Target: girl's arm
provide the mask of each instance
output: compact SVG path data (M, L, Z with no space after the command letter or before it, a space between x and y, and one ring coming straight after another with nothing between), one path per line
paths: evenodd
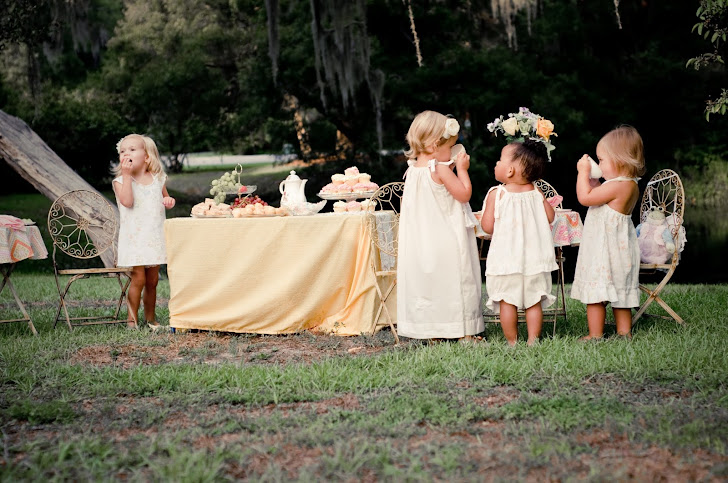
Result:
M499 195L497 190L493 190L488 193L485 200L482 218L481 219L481 226L486 233L492 235L494 228L494 217L495 197Z
M121 161L121 169L122 183L120 187L118 182L112 182L112 186L118 201L124 206L128 208L133 208L134 202L134 198L132 189L131 166L131 162L128 163Z
M555 211L553 207L549 204L545 197L544 196L543 202L549 224L553 223L555 216Z
M468 172L470 156L462 152L457 157L455 162L457 171L457 174L448 166L437 164L435 173L440 179L450 194L458 201L464 203L469 202L472 195L472 187Z
M589 176L591 168L588 156L584 154L577 164L578 173L576 186L577 200L584 206L598 206L608 203L617 198L619 191L619 183L609 183L602 185L592 186Z
M169 194L166 187L166 182L163 186L162 190L163 198L162 202L166 209L170 209L174 207L176 202L176 201L173 197L169 196Z

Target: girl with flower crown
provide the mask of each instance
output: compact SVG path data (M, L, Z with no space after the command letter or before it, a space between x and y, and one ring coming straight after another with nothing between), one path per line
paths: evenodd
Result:
M498 311L501 325L505 338L510 345L516 345L517 339L518 309L525 310L528 335L528 346L534 344L540 336L543 319L542 309L553 304L551 271L557 270L550 225L555 215L554 210L533 182L541 177L547 160L547 146L537 138L529 137L521 142L517 141L506 145L494 169L495 179L503 184L489 190L484 201L481 225L485 232L492 235L486 263L486 288L488 296L486 306L494 312Z
M165 218L165 209L171 209L175 204L175 199L169 196L166 186L166 178L155 143L150 137L134 134L130 134L121 139L117 146L119 157L119 163L114 169L115 177L112 184L120 214L120 226L118 244L118 267L133 267L128 294L128 314L127 327L138 329L137 319L138 311L143 292L144 312L146 321L150 328L155 329L159 328L155 318L156 291L159 275L159 265L167 262L163 225Z
M468 204L472 193L472 187L468 172L470 158L463 150L454 157L451 148L456 144L459 128L457 120L433 111L424 111L414 118L406 137L409 147L405 154L409 157L399 221L397 279L397 331L400 336L421 339L468 339L484 330L481 306L481 286L480 265L474 229L476 221Z

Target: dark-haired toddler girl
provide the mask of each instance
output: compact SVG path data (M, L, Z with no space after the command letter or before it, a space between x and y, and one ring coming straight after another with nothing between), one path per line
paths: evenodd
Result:
M554 218L554 210L533 182L541 177L547 160L547 150L542 142L530 139L520 142L510 143L502 149L501 156L494 169L495 177L502 184L490 189L484 201L481 225L485 232L492 235L486 263L486 287L488 295L486 306L493 311L499 310L501 326L505 337L510 345L515 345L517 340L517 309L525 310L528 334L528 344L532 345L540 336L543 319L542 309L552 305L555 299L551 292L552 285L551 272L559 268L556 264L550 225Z

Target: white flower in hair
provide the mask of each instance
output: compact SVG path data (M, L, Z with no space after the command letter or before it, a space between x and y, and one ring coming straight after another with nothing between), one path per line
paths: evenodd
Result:
M126 136L122 138L117 142L116 147L117 153L120 154L121 144L126 137Z
M460 130L460 126L457 120L453 118L448 118L446 121L445 128L441 138L445 139L449 139L450 137L457 136Z

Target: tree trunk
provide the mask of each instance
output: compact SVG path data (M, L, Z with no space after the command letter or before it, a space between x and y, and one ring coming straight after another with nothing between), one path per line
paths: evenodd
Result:
M41 193L53 201L61 195L69 191L81 189L98 192L72 169L23 121L0 110L0 159L4 159L22 177L29 182ZM100 255L105 267L113 267L115 262L114 257L115 250L107 250ZM111 203L114 210L118 220L118 210L115 204ZM75 207L78 211L84 211L79 207Z

